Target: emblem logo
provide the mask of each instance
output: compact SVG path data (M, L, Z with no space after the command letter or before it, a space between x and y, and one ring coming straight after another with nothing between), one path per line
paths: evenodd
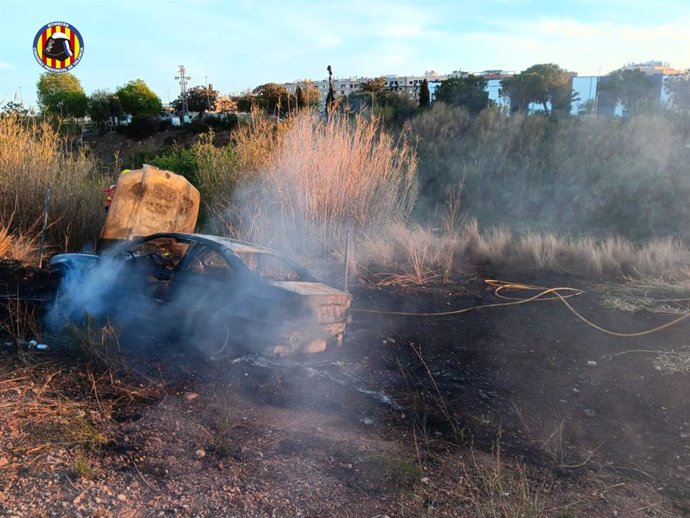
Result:
M40 29L34 38L33 49L34 55L38 63L45 69L52 72L67 72L76 66L82 58L84 50L84 43L81 35L76 28L65 22L51 22Z

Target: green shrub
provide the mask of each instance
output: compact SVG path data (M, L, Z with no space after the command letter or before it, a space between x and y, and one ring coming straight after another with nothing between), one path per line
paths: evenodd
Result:
M175 143L169 150L148 159L147 163L163 169L171 171L183 176L199 189L198 167L196 154L193 149L187 148L183 148Z
M467 217L476 217L483 227L506 226L518 231L530 229L601 235L616 233L636 240L670 234L690 239L689 212L686 201L690 194L690 177L687 173L690 135L689 121L663 113L639 114L627 119L600 117L569 118L554 120L538 115L513 114L509 116L493 107L473 118L460 109L438 103L412 121L412 135L416 139L422 196L416 212L424 220L451 194L461 189L463 214Z

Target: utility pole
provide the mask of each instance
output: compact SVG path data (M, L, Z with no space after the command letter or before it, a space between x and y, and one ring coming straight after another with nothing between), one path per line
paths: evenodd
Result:
M23 107L23 97L21 91L21 87L18 87L18 89L15 94L14 99L14 103Z
M188 81L191 80L191 77L186 75L186 71L184 65L179 65L178 70L178 75L174 78L179 81L181 91L182 109L182 120L184 124L188 115L187 85Z

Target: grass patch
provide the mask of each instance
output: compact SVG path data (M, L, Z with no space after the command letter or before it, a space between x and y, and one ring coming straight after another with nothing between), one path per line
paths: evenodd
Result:
M375 473L380 473L391 485L397 489L402 489L407 488L416 483L422 478L422 472L417 462L401 456L389 455L373 455L363 457L359 469L362 470L371 470Z
M653 360L653 364L656 369L662 372L670 374L690 374L690 347L685 347L678 351L672 351L662 352Z
M78 455L74 461L72 467L72 471L76 478L81 479L89 479L93 478L96 473L96 469L89 459L84 455Z
M656 239L641 245L636 245L620 236L612 236L602 239L529 231L523 234L515 234L505 228L492 229L485 233L481 232L475 219L461 224L458 228L434 230L420 225L393 225L377 233L363 236L353 244L352 260L354 267L362 277L376 283L402 285L419 285L450 280L455 276L496 269L515 271L545 271L582 275L593 279L608 278L627 280L633 278L650 283L681 286L690 278L690 250L678 241L669 239ZM611 305L617 302L610 299Z
M84 410L78 409L65 415L58 414L52 419L28 424L27 430L34 441L67 447L79 446L85 450L96 450L105 445L107 441L106 437L86 416Z
M592 233L599 237L616 233L637 241L668 235L690 238L687 222L690 212L685 201L690 193L690 180L685 173L687 162L687 144L690 133L687 116L675 116L660 110L656 113L636 114L624 119L611 117L577 117L555 120L535 114L506 114L493 106L474 117L460 108L436 103L411 121L411 136L417 144L421 198L416 213L422 219L436 222L435 208L448 192L463 186L462 202L465 216L477 218L483 227L506 227L520 234L532 228L540 233Z
M541 496L541 489L533 485L525 465L516 461L510 469L506 469L506 465L501 453L500 436L496 442L492 457L492 462L488 464L480 463L472 451L473 466L475 470L474 477L468 478L464 490L477 516L488 518L511 518L515 517L536 518L544 515L544 506Z

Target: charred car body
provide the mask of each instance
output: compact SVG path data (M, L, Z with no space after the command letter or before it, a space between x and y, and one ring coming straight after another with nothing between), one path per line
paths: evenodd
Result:
M125 327L143 325L172 332L193 344L207 357L217 357L248 352L277 355L321 352L331 345L341 346L351 302L350 294L319 282L297 264L267 248L221 237L180 233L159 233L122 244L101 255L79 254L62 254L51 258L51 264L62 274L54 310L62 317L83 317L85 313L100 317L109 317Z

